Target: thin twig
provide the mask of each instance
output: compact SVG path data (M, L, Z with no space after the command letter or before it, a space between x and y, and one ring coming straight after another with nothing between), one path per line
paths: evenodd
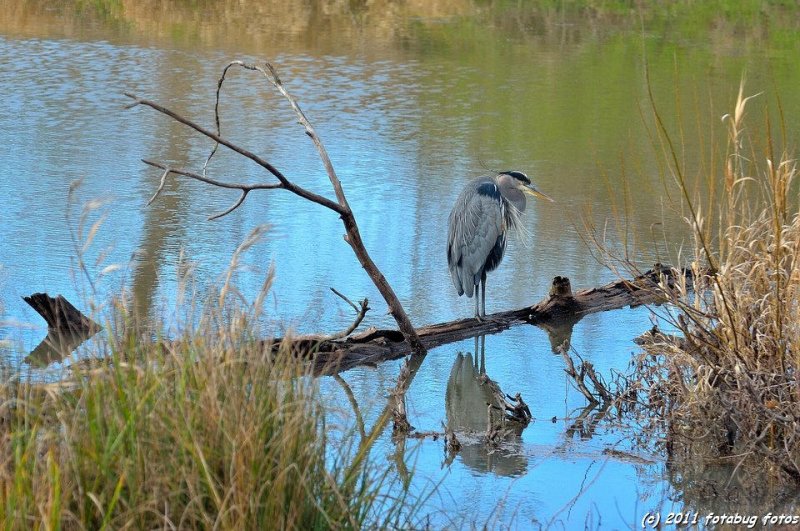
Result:
M164 170L159 187L148 202L149 206L160 194L164 187L166 179L170 173L181 175L221 188L236 189L242 192L237 201L229 208L224 212L208 217L209 220L217 219L230 213L241 205L250 191L266 189L286 189L282 183L266 184L255 184L251 185L238 183L228 183L209 178L199 174L185 170L176 168L172 168L160 163L148 160L142 159L145 164Z
M215 97L215 104L214 109L216 133L221 136L221 129L219 109L221 90L228 71L235 63L230 63L223 69L223 73L218 81ZM208 165L218 149L219 143L215 142L214 146L208 156L203 166L203 175L205 176Z
M347 297L343 294L334 288L330 286L330 290L335 294L341 298L351 306L354 310L358 312L359 310L358 306L354 303Z
M357 313L355 320L347 329L341 332L323 337L318 340L323 341L330 341L344 338L348 336L360 325L369 309L368 303L368 299L366 298L360 301L360 308L341 293L331 287L330 289L354 308Z

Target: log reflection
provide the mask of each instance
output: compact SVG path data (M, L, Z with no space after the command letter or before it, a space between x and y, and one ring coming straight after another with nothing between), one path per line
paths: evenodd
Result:
M50 330L45 338L22 360L33 367L42 368L54 363L60 362L67 357L79 346L94 335L96 331L66 331L62 332Z

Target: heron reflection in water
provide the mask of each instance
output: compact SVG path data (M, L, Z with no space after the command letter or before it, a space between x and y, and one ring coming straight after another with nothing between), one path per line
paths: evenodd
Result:
M475 337L476 353L457 354L452 367L446 388L445 405L448 428L458 433L458 438L462 445L459 456L463 463L472 469L483 473L490 472L503 476L517 477L527 472L528 460L521 448L521 440L517 435L508 437L499 451L490 449L485 443L484 439L487 427L501 422L501 418L505 413L502 404L497 402L497 396L492 387L497 385L486 375L485 358L485 335ZM494 407L488 408L491 403Z

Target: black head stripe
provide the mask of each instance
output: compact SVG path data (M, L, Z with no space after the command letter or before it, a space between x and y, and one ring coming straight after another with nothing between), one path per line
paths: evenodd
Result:
M526 184L530 184L532 182L525 173L514 170L509 171L503 171L499 173L505 174L510 176Z

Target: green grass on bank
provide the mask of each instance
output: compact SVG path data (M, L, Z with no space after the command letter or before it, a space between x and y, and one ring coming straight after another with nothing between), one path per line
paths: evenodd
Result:
M272 360L255 345L251 325L252 313L227 309L203 318L197 330L187 332L173 341L153 342L124 327L106 340L104 358L88 363L75 363L72 377L63 385L7 384L0 388L0 521L5 529L332 529L358 529L375 526L408 527L414 512L403 486L393 485L388 467L377 465L369 452L380 427L361 439L352 433L334 432L327 426L316 382L306 374L304 366L284 351ZM124 311L117 309L116 318L125 321Z

